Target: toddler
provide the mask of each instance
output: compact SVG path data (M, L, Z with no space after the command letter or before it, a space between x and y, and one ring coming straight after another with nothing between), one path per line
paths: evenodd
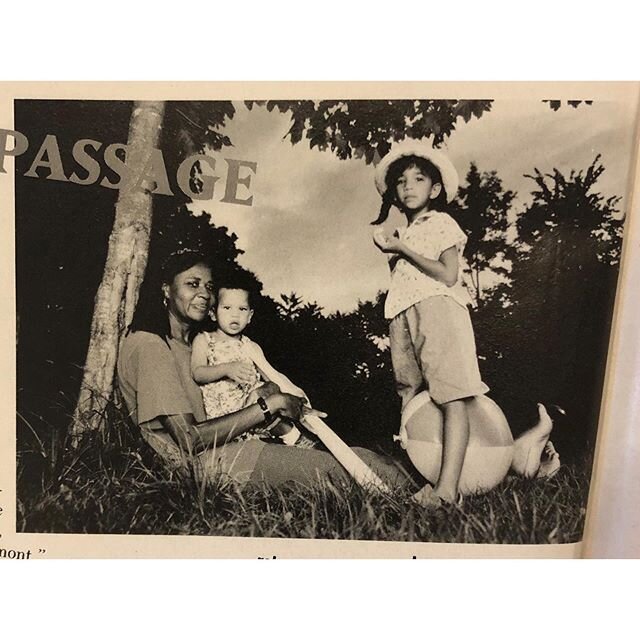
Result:
M207 420L232 413L258 401L265 382L272 382L278 385L281 391L307 399L305 393L282 374L274 369L267 361L260 346L243 334L254 314L251 302L251 287L238 277L236 281L221 282L216 288L215 310L212 314L218 328L212 332L202 332L195 337L192 347L191 371L194 379L201 387ZM315 443L301 433L296 424L281 418L277 418L247 437L255 437L267 434L278 437L284 444L313 449Z

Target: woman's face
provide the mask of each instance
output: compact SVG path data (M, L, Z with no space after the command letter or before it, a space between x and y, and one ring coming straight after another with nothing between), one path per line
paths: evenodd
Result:
M163 284L163 290L167 305L170 313L183 322L200 322L205 319L213 302L213 284L211 271L209 267L203 264L197 264L175 276L171 284Z

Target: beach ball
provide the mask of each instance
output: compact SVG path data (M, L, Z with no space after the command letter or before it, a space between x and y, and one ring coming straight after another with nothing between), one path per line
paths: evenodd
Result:
M468 401L470 436L459 483L459 490L463 495L485 492L495 487L506 477L512 462L514 441L512 434L505 416L497 404L486 396L477 396ZM435 483L439 476L442 457L443 429L443 413L431 399L428 393L424 391L415 396L407 405L402 414L400 433L398 439L415 467L429 482Z

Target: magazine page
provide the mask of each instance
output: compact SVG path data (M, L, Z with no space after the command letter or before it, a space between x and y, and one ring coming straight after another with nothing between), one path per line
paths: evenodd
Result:
M97 557L400 558L455 557L580 557L625 226L638 108L638 85L631 83L58 83L0 85L0 192L2 201L4 325L0 497L0 559Z
M590 494L586 528L584 553L586 557L640 558L640 515L635 507L640 501L640 437L637 430L640 419L640 325L637 316L640 287L640 262L637 257L640 244L639 194L640 178L640 156L636 145L635 177L629 201L632 212L627 229L615 316L615 330L611 348L611 365L608 370L603 422L598 439L593 478L593 489Z

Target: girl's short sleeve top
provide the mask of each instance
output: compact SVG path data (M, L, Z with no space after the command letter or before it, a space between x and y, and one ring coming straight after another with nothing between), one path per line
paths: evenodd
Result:
M429 259L438 260L443 252L453 246L457 248L459 259L458 277L456 283L450 287L426 274L406 259L400 258L393 269L390 286L385 305L385 317L390 320L403 311L425 298L438 295L450 296L463 306L471 304L471 298L463 283L462 276L465 265L463 252L468 238L453 218L444 212L431 211L420 215L405 229L401 236L402 241L412 250Z

